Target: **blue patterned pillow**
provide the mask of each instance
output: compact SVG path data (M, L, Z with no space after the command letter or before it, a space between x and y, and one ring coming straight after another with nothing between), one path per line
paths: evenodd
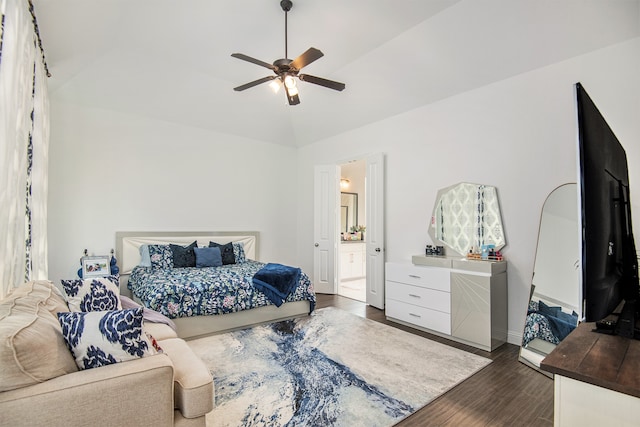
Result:
M151 266L154 269L169 269L173 268L173 253L169 245L149 245L148 247L150 256Z
M97 311L118 310L122 309L119 294L119 276L110 276L81 279L61 280L62 286L67 297L67 304L70 311L81 312Z
M234 242L233 245L233 250L236 264L237 263L238 264L246 262L246 256L244 250L244 243L240 242Z
M61 312L57 314L59 322L62 328L62 335L80 370L99 367L152 355L157 353L147 336L142 330L143 314L143 307L135 309L113 311L77 312Z

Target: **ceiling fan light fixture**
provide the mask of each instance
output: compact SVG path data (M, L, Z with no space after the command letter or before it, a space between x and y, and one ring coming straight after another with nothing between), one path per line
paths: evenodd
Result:
M284 77L284 83L287 87L290 90L294 88L296 88L296 82L294 76L290 74L286 74Z
M269 85L269 86L276 95L279 91L282 85L282 83L281 79L277 78L275 79L273 79Z
M295 84L295 80L293 85L287 85L286 81L285 84L286 91L289 97L293 97L299 94L299 92L297 87Z

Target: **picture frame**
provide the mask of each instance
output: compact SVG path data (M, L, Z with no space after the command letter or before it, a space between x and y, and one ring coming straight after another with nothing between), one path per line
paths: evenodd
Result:
M81 258L81 265L83 276L83 278L98 277L103 277L111 275L110 262L110 256L106 255L101 256L85 256Z

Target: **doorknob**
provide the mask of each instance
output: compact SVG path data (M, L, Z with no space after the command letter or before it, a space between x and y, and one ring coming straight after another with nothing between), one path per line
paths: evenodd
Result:
M314 245L315 247L319 247L319 243L315 243Z
M376 252L380 252L382 250L380 248L376 248L375 250Z

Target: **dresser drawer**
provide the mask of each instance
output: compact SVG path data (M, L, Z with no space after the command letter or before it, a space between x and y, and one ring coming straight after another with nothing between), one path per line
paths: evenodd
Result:
M386 276L386 280L443 291L450 292L450 269L437 267L417 266L412 264L392 263L387 263L385 271Z
M386 288L386 297L401 302L403 302L418 306L437 310L446 313L450 313L451 301L451 294L448 292L426 288L422 287L387 281Z
M400 320L407 323L413 324L417 326L449 335L451 334L450 314L439 311L393 300L387 298L385 308L386 316Z

